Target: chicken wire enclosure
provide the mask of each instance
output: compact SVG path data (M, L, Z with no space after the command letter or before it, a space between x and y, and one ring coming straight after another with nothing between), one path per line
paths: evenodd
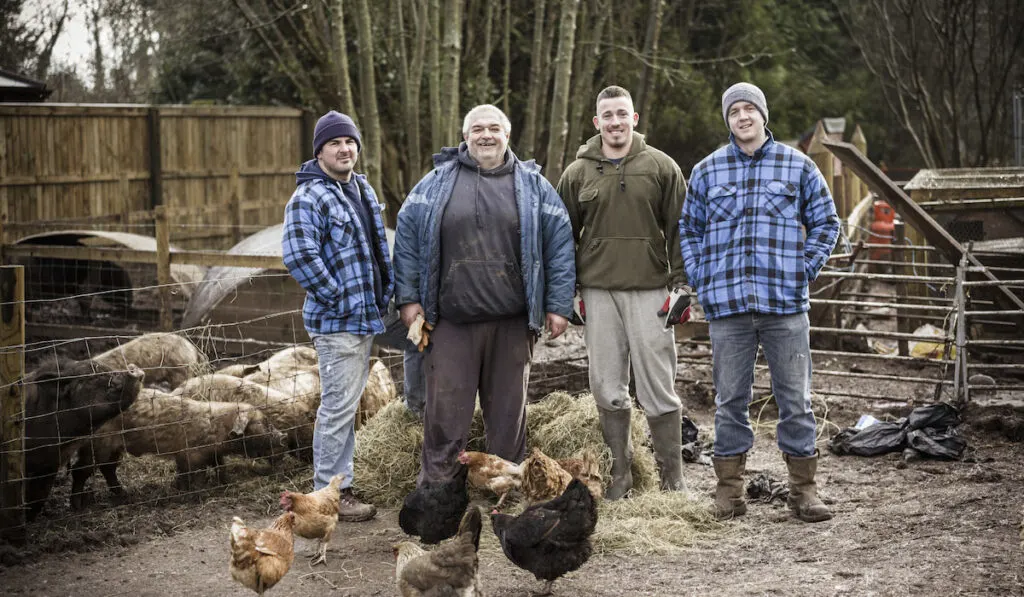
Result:
M25 266L26 318L33 334L50 335L54 330L53 326L86 326L109 328L115 333L155 329L162 299L155 265L150 263L121 262L86 259L46 257L23 254L10 258L8 263ZM156 250L156 241L151 237L125 233L97 231L66 231L28 236L14 244L31 252L32 245L63 246L72 249L99 249ZM170 267L171 289L169 307L174 314L183 312L194 287L202 277L205 267L175 264Z

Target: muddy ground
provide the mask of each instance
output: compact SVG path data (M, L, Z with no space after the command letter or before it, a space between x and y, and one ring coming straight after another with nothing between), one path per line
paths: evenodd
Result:
M811 525L794 520L780 503L752 503L748 514L676 553L635 556L614 553L597 556L555 585L556 595L604 596L747 595L811 596L844 595L1022 595L1021 492L1024 487L1024 451L1018 412L1009 408L996 412L968 409L962 431L971 445L969 461L903 460L899 454L871 458L831 456L826 449L828 436L868 411L882 419L887 410L865 401L830 397L816 408L828 421L821 439L820 492L836 514L833 520ZM103 490L84 516L66 511L66 488L56 492L42 521L31 526L27 548L0 547L0 586L6 595L249 595L228 574L228 527L234 514L257 526L268 522L277 514L276 493L310 476L308 468L295 464L287 472L235 462L231 471L239 484L183 496L152 479L170 471L161 463L128 474L151 480L134 486L128 505L114 508ZM398 527L396 510L382 510L371 523L341 524L329 551L327 567L309 568L303 555L313 552L315 542L298 540L296 564L270 595L396 595L391 544L406 537ZM678 387L688 413L703 430L712 427L710 363L700 345L679 345L688 362L680 368ZM489 596L521 596L541 585L530 575L512 566L490 540L481 552L481 581ZM765 410L747 470L785 479L784 465L774 444L771 407ZM927 396L931 390L905 387L893 380L829 380L828 384L847 383L864 392ZM707 500L715 481L710 466L686 464L684 471L691 490ZM835 361L829 368L893 374L891 363ZM547 376L580 381L572 367L547 366ZM547 350L573 352L576 347L555 345Z

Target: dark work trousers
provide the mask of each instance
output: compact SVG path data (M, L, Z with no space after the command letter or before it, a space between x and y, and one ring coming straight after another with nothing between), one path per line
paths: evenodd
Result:
M443 481L454 477L459 467L457 456L467 445L478 391L484 419L487 451L517 464L525 458L526 440L526 403L529 368L535 340L525 316L479 323L459 324L441 319L430 335L430 348L423 362L426 387L426 401L424 413L424 436L419 481Z

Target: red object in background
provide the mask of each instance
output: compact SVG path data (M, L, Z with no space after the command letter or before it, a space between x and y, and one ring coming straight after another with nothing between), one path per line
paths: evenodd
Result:
M870 226L871 234L867 242L873 244L891 244L894 227L895 212L889 204L882 200L874 200L873 205L873 220ZM891 256L891 250L887 248L870 248L870 260L889 260Z

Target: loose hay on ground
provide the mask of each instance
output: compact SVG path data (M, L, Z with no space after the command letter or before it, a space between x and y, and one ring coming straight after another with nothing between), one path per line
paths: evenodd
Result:
M599 522L593 538L595 553L623 553L632 555L649 554L669 554L691 545L697 540L719 532L724 526L711 515L711 502L684 493L652 491L635 495L628 499L602 503L599 507Z
M363 498L377 505L387 507L399 507L406 495L414 489L420 466L420 455L423 438L422 423L405 406L402 401L393 401L386 405L357 432L357 441L354 456L354 484Z
M400 402L396 401L389 404L358 431L354 465L356 485L363 497L380 506L397 507L415 486L422 443L422 423ZM576 457L584 449L592 449L600 455L602 476L608 481L611 463L610 453L603 442L596 407L591 396L587 393L577 398L563 392L555 392L539 402L527 406L527 434L529 447L538 447L546 454L554 458ZM647 424L641 411L634 408L632 434L634 447L633 472L635 493L643 493L657 489L658 481L655 461L646 439ZM469 450L485 450L482 415L479 407L474 414L468 445Z

